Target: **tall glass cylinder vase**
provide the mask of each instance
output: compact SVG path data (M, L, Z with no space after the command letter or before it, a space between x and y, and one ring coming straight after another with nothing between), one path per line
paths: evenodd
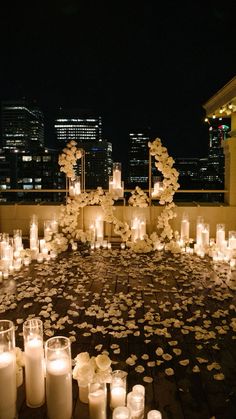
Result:
M36 215L33 215L30 220L30 249L33 250L38 249L38 219Z
M233 250L236 250L236 231L229 231L228 236L228 240L229 248Z
M24 344L25 358L25 374L26 396L26 404L30 407L38 407L44 404L45 398L45 370L44 361L43 338L43 322L39 319L35 318L26 321L23 325Z
M125 406L126 402L126 385L127 373L124 371L120 370L116 370L112 372L112 376L110 386L110 407L113 409L120 406Z
M217 224L216 227L216 244L219 249L220 249L224 246L225 242L225 225L223 224Z
M89 386L89 393L88 397L89 401L89 415L91 419L106 419L107 397L106 384L104 383L100 383L96 382L94 383L90 383Z
M17 230L13 230L13 237L14 249L15 251L19 251L22 250L23 247L22 242L22 230L20 229L15 229Z
M185 242L189 241L189 234L190 226L188 214L185 214L184 212L181 222L181 239L184 243Z
M196 244L200 247L202 244L202 231L204 223L204 220L202 216L198 216L197 218L196 227Z
M48 418L51 419L71 419L72 413L72 379L71 356L71 350L70 341L68 338L61 336L57 336L47 340L45 346L46 370L46 395Z
M16 366L15 345L15 330L13 322L9 320L0 320L0 419L14 419L16 416L16 395L17 397L16 388Z
M202 242L202 246L204 247L208 247L209 245L210 229L210 228L209 224L205 223L203 224L202 235L202 239L201 237Z

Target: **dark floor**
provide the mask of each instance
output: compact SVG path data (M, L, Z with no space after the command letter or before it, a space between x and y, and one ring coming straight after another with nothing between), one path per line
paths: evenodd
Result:
M0 319L12 319L17 327L15 343L23 349L22 338L22 324L28 317L39 316L44 322L45 340L54 335L70 336L72 341L72 358L82 351L88 351L92 356L107 350L113 362L112 369L125 369L128 373L128 392L137 382L146 386L146 413L152 409L161 410L163 418L176 419L236 419L236 271L230 273L228 265L222 264L214 267L208 258L204 259L184 254L175 256L161 252L144 255L133 255L126 251L112 250L100 250L93 253L85 250L79 252L62 254L56 261L43 265L34 263L1 284L0 307ZM18 389L18 404L19 418L46 418L46 406L40 409L30 409L26 407L24 399L24 385ZM74 399L74 418L84 419L88 417L88 407L77 402L78 390L77 383L73 381ZM130 365L130 359L136 357L134 365Z

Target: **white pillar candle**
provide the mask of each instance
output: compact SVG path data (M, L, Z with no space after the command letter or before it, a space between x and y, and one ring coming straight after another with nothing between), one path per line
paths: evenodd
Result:
M72 413L72 382L71 373L70 362L67 357L63 358L47 361L46 372L46 394L48 415L49 419L71 419Z
M208 246L209 246L209 224L204 224L202 231L202 245L203 247Z
M198 246L201 246L202 244L202 237L203 223L198 223L196 227L196 242Z
M228 235L229 239L228 240L229 248L233 250L236 250L236 231L229 231Z
M39 242L39 247L41 254L46 245L46 243L45 239L40 239Z
M97 218L95 222L96 233L96 237L97 241L103 241L104 231L104 223L102 219L101 218Z
M16 399L17 395L16 388L16 358L14 350L15 348L15 331L13 322L8 320L0 320L0 419L14 419L16 416Z
M89 415L91 419L106 419L106 407L107 403L106 390L106 384L104 383L93 383L89 385L89 393L88 397L89 401Z
M189 232L190 224L188 220L188 219L183 218L185 219L182 219L181 224L181 239L184 241L188 241L189 239Z
M14 419L16 415L16 371L15 356L13 352L2 352L0 355L0 419Z
M111 395L110 404L111 408L113 408L121 406L125 406L126 398L126 392L125 388L116 386L118 387L111 388Z
M26 396L26 402L29 407L38 407L44 404L45 398L45 377L44 379L45 371L44 361L43 338L43 324L41 320L37 318L26 320L23 325L24 345L25 357L25 374Z
M225 226L222 224L217 224L216 229L216 245L220 248L224 245L225 239Z
M31 339L28 339L25 343L25 373L26 395L26 402L29 407L38 407L44 404L45 396L44 361L43 340L39 337L35 337Z
M57 336L47 340L45 345L46 367L46 394L48 418L51 419L71 419L72 413L72 381L71 360L70 341L67 337Z
M115 169L114 171L113 169L113 188L116 189L120 189L121 187L121 171L119 169Z
M129 408L123 406L121 407L116 407L113 412L112 419L131 419L130 412Z

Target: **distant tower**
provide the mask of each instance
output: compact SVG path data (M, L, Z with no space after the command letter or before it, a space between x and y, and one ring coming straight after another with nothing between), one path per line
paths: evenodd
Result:
M88 111L80 110L61 110L59 117L55 121L54 125L57 141L57 145L62 148L71 140L75 140L77 143L84 142L91 142L102 141L102 120L101 116L95 116L92 112Z
M222 144L223 146L223 142L227 137L227 135L230 129L228 125L216 125L214 126L210 126L209 131L209 143L208 164L208 168L207 173L208 179L215 187L219 186L221 188L224 184L224 154Z
M150 137L141 132L135 133L133 132L129 134L130 147L129 154L129 172L128 181L129 187L139 186L143 188L148 188L148 177L149 171L148 173L149 163L149 155L148 142L150 139Z
M19 100L15 101L3 101L1 107L1 117L2 139L2 148L6 150L29 150L41 147L44 145L44 120L42 112L29 104L24 100Z

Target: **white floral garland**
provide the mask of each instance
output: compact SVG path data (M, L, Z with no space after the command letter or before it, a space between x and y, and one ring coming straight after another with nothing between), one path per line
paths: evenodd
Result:
M157 220L157 229L161 231L159 236L155 231L149 236L145 235L143 239L135 242L130 241L131 233L131 229L128 223L120 221L114 214L114 202L117 198L112 193L106 192L99 186L96 191L85 192L73 198L67 198L66 206L62 206L60 218L59 222L62 232L55 235L49 246L59 252L64 250L68 247L68 243L73 243L74 241L89 242L93 241L93 233L89 230L84 232L83 230L78 228L78 216L81 208L90 205L100 205L103 211L103 220L114 225L114 233L120 236L122 241L126 243L131 250L137 252L148 252L157 248L162 244L169 241L169 250L177 248L173 240L173 231L169 223L176 215L173 209L175 206L173 199L174 194L179 187L177 170L173 168L174 160L169 156L166 148L162 146L161 141L158 137L153 142L149 142L150 154L155 157L155 165L162 174L164 178L163 183L164 188L160 197L160 205L166 205ZM66 173L67 177L72 178L75 176L74 169L77 159L81 158L81 151L77 150L75 141L71 141L63 151L59 158L60 170ZM148 206L149 199L146 193L140 188L136 187L129 200L129 205L143 208Z

